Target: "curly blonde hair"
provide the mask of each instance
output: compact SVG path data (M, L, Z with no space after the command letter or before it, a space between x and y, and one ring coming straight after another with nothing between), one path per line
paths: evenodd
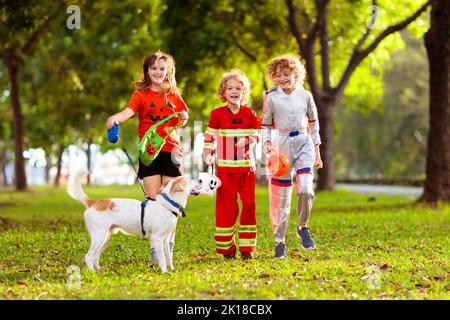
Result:
M277 73L283 70L283 69L287 69L294 74L296 79L296 83L303 84L306 75L306 71L304 66L299 60L299 59L294 56L288 55L282 55L272 60L267 69L268 77L270 81L274 84L278 84L278 80Z
M244 104L248 103L250 92L250 84L248 79L244 72L238 69L234 69L227 72L226 72L222 75L218 91L218 95L222 102L226 101L225 95L226 87L226 83L231 79L233 79L241 83L243 87L243 91L242 98L240 104Z
M146 89L150 88L151 84L151 80L148 74L148 69L160 59L167 63L168 68L166 77L163 82L163 86L166 93L180 93L180 90L178 89L175 77L175 62L172 56L166 53L159 51L156 52L151 54L144 58L142 69L143 74L140 80L135 82L135 86L138 90L142 89Z

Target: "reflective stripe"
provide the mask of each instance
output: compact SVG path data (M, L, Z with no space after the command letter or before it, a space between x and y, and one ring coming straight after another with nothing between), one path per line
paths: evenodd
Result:
M292 185L292 180L290 179L283 179L271 178L271 184L278 186L287 187L293 186Z
M228 236L232 236L236 233L235 232L234 230L230 232L226 231L216 231L215 235L217 236L221 236L225 237Z
M219 246L228 246L232 244L233 244L234 240L234 239L229 240L231 241L216 241L216 245Z
M302 174L311 174L311 169L310 167L307 167L299 169L296 171L297 175Z
M235 226L227 227L217 227L216 225L216 230L232 230L236 227Z
M230 236L234 235L235 231L235 229L234 227L228 228L222 228L216 227L216 230L215 235L218 236Z
M234 239L230 240L232 241L224 242L222 242L216 241L216 248L222 249L226 249L225 250L231 247L234 243Z
M246 226L240 226L239 229L239 233L252 233L257 231L257 229L256 225L250 225Z
M238 229L243 230L248 230L253 229L251 230L256 230L256 225L251 225L247 226L240 226L240 228Z
M207 127L206 132L205 130L205 134L214 135L218 134L217 133L217 129L212 129L214 128Z
M219 129L219 136L230 137L236 137L253 136L257 136L258 134L258 130L256 129Z
M245 247L256 246L256 241L257 243L256 239L239 239L239 246L241 247Z
M219 166L228 167L252 167L253 165L253 161L248 160L250 159L236 160L230 160L220 159L218 160L218 164Z
M204 142L204 148L211 148L212 149L214 144L212 143L214 142Z

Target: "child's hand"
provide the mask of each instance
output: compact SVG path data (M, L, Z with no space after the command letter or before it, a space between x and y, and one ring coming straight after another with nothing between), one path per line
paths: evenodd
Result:
M316 158L316 160L314 164L318 169L323 168L323 163L321 159L320 158Z
M203 159L205 163L209 166L212 166L213 165L213 161L212 159L213 157L211 153L205 153L204 151L203 155Z
M320 145L315 145L315 158L314 167L315 165L317 169L323 168L323 163L321 157L319 146Z
M179 115L180 118L184 120L188 120L189 118L189 116L187 112L185 111L181 111Z
M106 125L107 129L111 129L114 125L115 123L120 124L122 123L133 116L136 113L130 108L128 107L122 111L115 114L111 116L107 119Z
M117 115L112 115L114 116L110 116L107 120L106 125L107 129L111 129L117 121L118 124L119 122L116 116Z
M243 149L247 143L247 139L243 137L241 137L238 141L236 145L238 149Z
M249 139L249 150L252 150L253 148L257 143L258 142L256 138L252 136L250 136Z
M270 141L266 141L263 146L263 150L265 154L265 155L269 156L268 155L273 152L272 146Z

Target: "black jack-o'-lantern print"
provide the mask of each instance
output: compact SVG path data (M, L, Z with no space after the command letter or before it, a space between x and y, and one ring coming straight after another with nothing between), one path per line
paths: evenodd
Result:
M148 114L148 116L152 121L156 123L157 122L163 119L168 116L165 111L164 108L159 108L159 112L155 111L152 114Z
M168 116L168 112L170 113L169 114L174 111L168 111L174 107L168 102L167 106L159 106L152 101L149 103L149 107L152 111L148 115L149 118L155 123L163 119Z

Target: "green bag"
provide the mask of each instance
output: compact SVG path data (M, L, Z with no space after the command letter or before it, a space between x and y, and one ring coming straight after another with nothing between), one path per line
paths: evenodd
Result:
M165 143L168 136L173 132L184 119L180 119L177 124L173 127L165 137L161 137L156 131L159 125L161 125L180 113L181 112L176 112L159 121L150 127L143 137L138 146L139 157L144 165L149 166L157 156Z

